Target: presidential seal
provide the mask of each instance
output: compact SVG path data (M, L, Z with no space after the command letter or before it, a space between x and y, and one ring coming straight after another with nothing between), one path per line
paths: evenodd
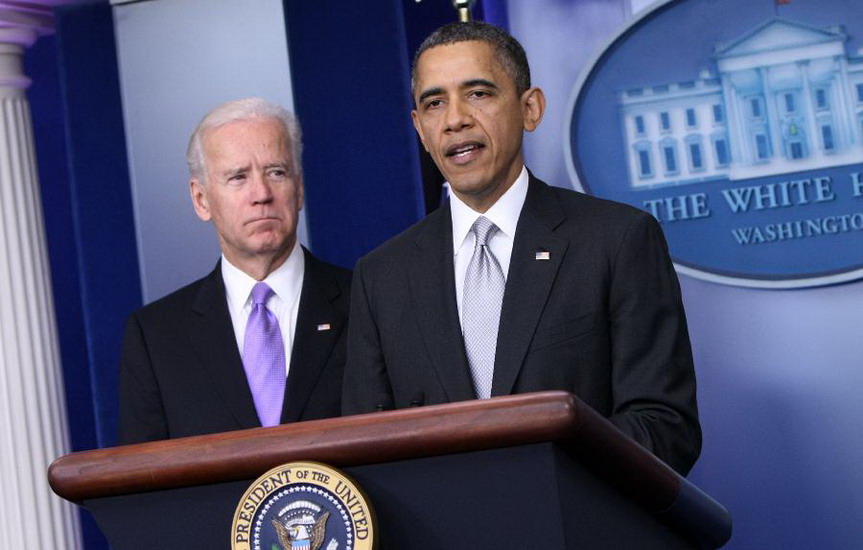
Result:
M293 462L271 469L253 483L243 496L235 511L231 534L233 550L371 550L376 548L374 514L367 498L351 479L338 470L319 463L309 462Z

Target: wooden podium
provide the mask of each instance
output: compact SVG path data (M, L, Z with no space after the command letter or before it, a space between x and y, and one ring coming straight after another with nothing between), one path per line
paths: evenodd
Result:
M307 422L74 453L57 459L49 468L49 481L56 494L89 508L115 550L155 549L230 549L233 512L251 481L275 466L296 460L317 461L343 469L364 489L377 513L380 550L496 549L501 548L598 549L614 548L663 550L722 547L731 536L731 520L727 511L572 395L564 392L536 393Z

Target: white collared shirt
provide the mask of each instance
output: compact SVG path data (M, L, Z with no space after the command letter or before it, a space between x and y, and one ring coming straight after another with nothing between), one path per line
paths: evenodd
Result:
M519 175L513 184L484 215L476 212L459 199L454 193L450 193L450 203L452 219L454 264L456 295L459 317L461 323L464 281L468 265L473 254L475 237L470 230L477 218L482 215L492 221L500 229L492 236L489 246L500 265L505 279L507 278L517 224L527 194L529 177L524 165Z
M286 367L286 377L289 372L292 346L295 331L304 272L304 255L301 247L297 241L287 260L278 268L267 276L263 281L274 290L274 295L267 301L267 307L277 318L285 347ZM221 265L228 306L239 351L241 356L244 348L245 331L252 303L251 298L251 290L258 281L230 263L223 254Z

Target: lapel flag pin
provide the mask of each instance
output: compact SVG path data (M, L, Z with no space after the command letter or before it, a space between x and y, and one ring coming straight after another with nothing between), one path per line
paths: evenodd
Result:
M546 251L537 251L535 254L535 260L550 260L550 252Z
M317 327L317 331L326 331L331 329L331 325L329 323L326 323L322 324L318 324Z

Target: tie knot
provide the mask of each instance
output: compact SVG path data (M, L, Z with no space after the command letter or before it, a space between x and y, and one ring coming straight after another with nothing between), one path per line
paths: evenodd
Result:
M490 220L484 216L480 216L474 223L471 230L476 236L477 245L482 246L486 246L489 240L499 228Z
M253 305L266 305L267 300L275 293L265 282L257 282L253 288L251 293Z

